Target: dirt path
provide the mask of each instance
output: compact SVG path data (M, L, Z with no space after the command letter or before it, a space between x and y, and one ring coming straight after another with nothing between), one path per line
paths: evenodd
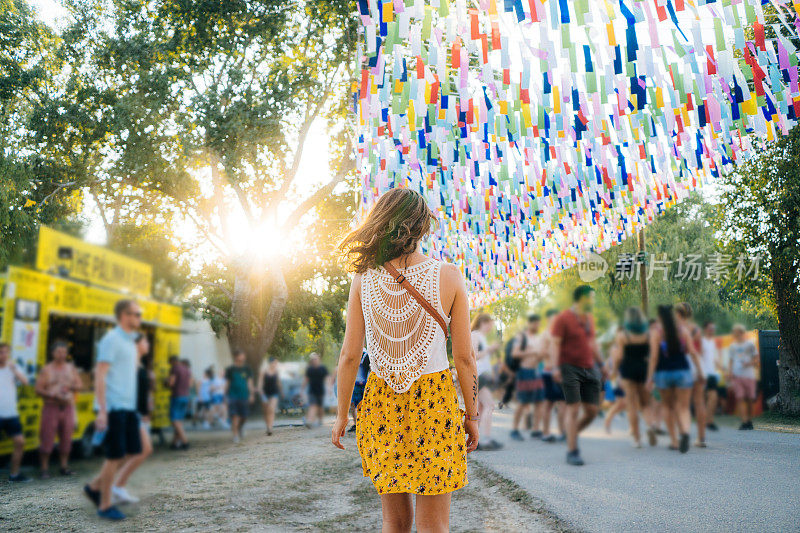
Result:
M311 431L299 428L281 428L270 438L251 430L243 444L233 445L224 433L193 433L193 448L186 452L158 451L131 481L130 491L143 497L141 503L125 508L130 518L123 523L111 525L96 518L93 507L80 493L81 486L97 467L97 461L76 463L80 475L70 479L54 479L13 486L0 480L0 530L17 531L333 531L377 531L380 526L380 510L377 496L370 482L363 478L353 436L348 436L344 453L328 444L329 430L324 427ZM542 512L525 492L471 461L469 486L454 496L451 523L452 531L551 531L559 528L557 521Z

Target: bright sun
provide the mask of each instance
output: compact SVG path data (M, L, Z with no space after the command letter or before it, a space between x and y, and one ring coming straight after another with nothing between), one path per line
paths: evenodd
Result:
M230 215L229 222L230 234L227 239L232 251L238 255L248 256L261 261L271 260L283 256L288 244L286 237L281 235L281 231L274 224L269 222L254 226L241 215Z

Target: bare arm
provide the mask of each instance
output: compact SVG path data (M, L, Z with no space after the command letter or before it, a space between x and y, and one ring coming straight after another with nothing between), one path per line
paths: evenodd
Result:
M461 273L455 268L448 268L447 276L456 284L455 298L451 310L451 328L452 352L459 382L467 414L474 417L478 414L477 400L478 384L476 364L476 355L473 351L469 323L469 307L466 289Z
M361 280L361 275L357 273L351 285L346 316L346 327L344 339L339 358L337 375L339 380L337 418L332 431L332 443L339 448L344 449L340 441L345 429L348 419L349 408L363 350L365 338L365 325L360 296Z
M83 383L77 368L73 366L72 369L73 382L72 387L72 391L75 392L81 391L83 388Z
M53 396L48 393L46 384L49 382L49 367L45 366L41 371L38 376L35 382L35 386L34 391L40 396L47 399L53 399ZM15 370L15 377L17 373Z
M106 362L98 362L95 368L95 396L99 409L95 425L97 430L102 431L106 429L107 425L106 387L106 377L110 367L110 363Z
M29 381L26 375L21 372L13 362L9 364L13 374L19 382L26 386L29 385Z
M648 384L652 382L654 374L658 361L660 353L659 346L660 344L659 334L651 333L650 338L650 355L648 363L648 371L647 378Z
M612 346L611 351L610 366L609 371L612 376L616 374L622 359L624 348L624 337L620 332L616 336L614 344Z
M682 333L685 342L689 352L689 355L694 365L696 377L699 379L703 379L703 371L701 365L700 355L696 349L696 345L693 339L695 337L684 330Z

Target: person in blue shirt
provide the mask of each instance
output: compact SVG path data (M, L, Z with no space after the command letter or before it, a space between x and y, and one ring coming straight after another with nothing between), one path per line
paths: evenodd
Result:
M123 520L125 516L111 501L111 489L117 470L126 458L142 452L137 404L137 375L138 355L135 342L141 323L141 308L134 300L121 300L115 304L114 311L118 326L106 333L98 345L97 363L95 369L95 397L97 412L94 428L96 432L106 432L103 440L106 458L97 477L84 487L84 493L98 508L98 516L111 520Z

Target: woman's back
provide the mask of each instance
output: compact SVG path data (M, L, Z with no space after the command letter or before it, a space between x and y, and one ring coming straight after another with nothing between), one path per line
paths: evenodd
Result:
M364 318L368 353L372 371L398 393L407 391L416 379L423 375L442 371L449 367L446 349L446 337L439 323L383 268L366 270L361 279L361 301ZM399 271L436 310L449 324L449 316L442 307L441 273L443 262L426 257L421 261L406 268L397 267Z

